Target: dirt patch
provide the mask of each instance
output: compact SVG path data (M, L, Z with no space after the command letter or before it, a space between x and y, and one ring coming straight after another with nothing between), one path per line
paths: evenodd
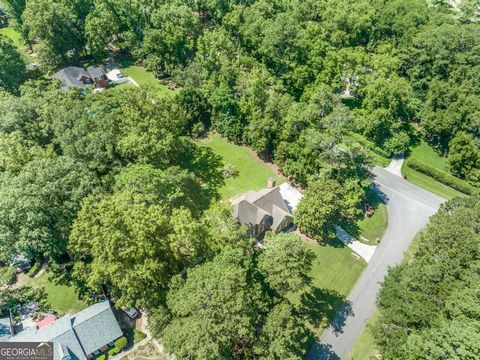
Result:
M129 360L168 360L168 356L164 353L159 352L158 348L154 345L152 341L150 341L133 351L122 359Z

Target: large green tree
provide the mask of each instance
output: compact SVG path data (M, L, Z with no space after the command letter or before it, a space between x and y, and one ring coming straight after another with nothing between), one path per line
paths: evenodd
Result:
M267 236L266 241L266 249L261 251L258 260L258 266L262 274L266 275L266 280L272 289L276 290L280 294L285 295L289 292L295 292L309 285L310 281L309 275L305 271L305 269L311 268L314 257L313 253L308 247L307 243L302 240L299 236L292 233L281 233Z
M22 169L16 174L5 172L1 174L0 181L0 234L1 260L8 263L12 257L20 253L25 253L32 257L57 256L65 253L71 225L79 209L82 198L94 190L96 185L90 173L82 165L67 157L54 157L34 160L24 165Z
M336 232L335 225L341 225L343 222L348 221L350 213L355 210L347 200L348 194L346 190L339 181L332 179L322 178L310 181L295 212L296 222L303 233L320 241L325 241L335 236Z
M230 359L246 357L272 360L277 358L302 359L306 351L306 346L311 336L303 321L287 301L274 295L268 288L268 284L263 283L253 258L239 250L226 250L209 262L195 267L187 272L186 277L177 276L172 279L165 307L158 308L153 313L153 327L156 336L160 336L167 350L175 354L178 358L213 359Z
M429 225L419 236L410 261L390 270L382 286L378 299L380 317L374 328L374 334L382 357L389 359L466 359L475 358L478 351L478 335L480 307L478 301L478 284L480 280L479 246L480 242L478 231L479 221L479 194L470 197L456 198L443 205L437 214L433 216Z
M462 132L458 132L449 144L448 162L450 166L452 173L460 177L478 181L480 180L480 143L473 135Z
M26 2L25 8L22 14L23 27L30 41L35 42L39 42L38 51L39 57L43 60L42 65L49 68L69 62L77 60L82 53L85 53L85 45L86 43L84 29L85 19L91 6L91 1L41 0L32 0Z
M152 11L151 18L152 27L145 31L142 52L146 54L149 65L156 71L161 70L170 73L176 66L185 66L188 60L193 57L196 39L199 33L199 23L198 18L187 6L183 5L166 3L156 8Z

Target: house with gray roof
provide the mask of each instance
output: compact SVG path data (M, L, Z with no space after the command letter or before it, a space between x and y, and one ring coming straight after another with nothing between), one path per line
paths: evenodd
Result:
M108 87L109 83L105 70L101 67L94 67L92 66L86 69L86 70L80 67L71 66L64 68L54 74L54 77L58 79L62 82L62 88L66 90L72 87L83 89L87 88L89 86L94 86L97 88L104 88Z
M96 354L108 350L109 346L113 346L114 341L123 336L123 334L113 312L108 300L93 305L74 315L66 315L47 325L40 328L34 327L26 329L11 337L6 340L0 338L0 341L21 342L53 342L54 346L54 360L81 360L92 359Z
M238 221L242 225L247 225L249 236L259 236L263 235L265 231L270 230L275 232L279 232L285 230L293 224L293 216L282 195L278 186L275 186L275 181L269 178L269 187L256 192L251 191L243 194L235 198L231 201L233 207L232 214Z

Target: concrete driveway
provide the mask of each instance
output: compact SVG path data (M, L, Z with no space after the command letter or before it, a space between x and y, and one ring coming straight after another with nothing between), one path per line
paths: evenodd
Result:
M402 260L404 253L417 233L428 223L430 216L436 212L444 199L418 187L408 182L401 177L383 168L374 168L375 182L379 190L385 198L388 210L389 224L387 231L367 267L359 278L340 311L331 323L330 327L325 330L319 342L311 349L306 359L344 359L353 347L357 338L360 334L368 320L374 312L376 307L376 298L381 282L387 273L388 268L397 264Z

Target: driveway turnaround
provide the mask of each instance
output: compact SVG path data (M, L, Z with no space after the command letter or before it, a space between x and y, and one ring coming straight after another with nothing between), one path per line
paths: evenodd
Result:
M374 168L375 182L379 190L384 196L388 211L389 225L387 231L366 268L356 283L341 309L330 325L324 332L319 342L311 349L306 359L345 359L368 320L374 312L376 307L376 297L382 282L390 267L400 263L406 250L417 233L428 223L430 216L436 212L445 199L431 193L408 182L401 177L383 168Z

